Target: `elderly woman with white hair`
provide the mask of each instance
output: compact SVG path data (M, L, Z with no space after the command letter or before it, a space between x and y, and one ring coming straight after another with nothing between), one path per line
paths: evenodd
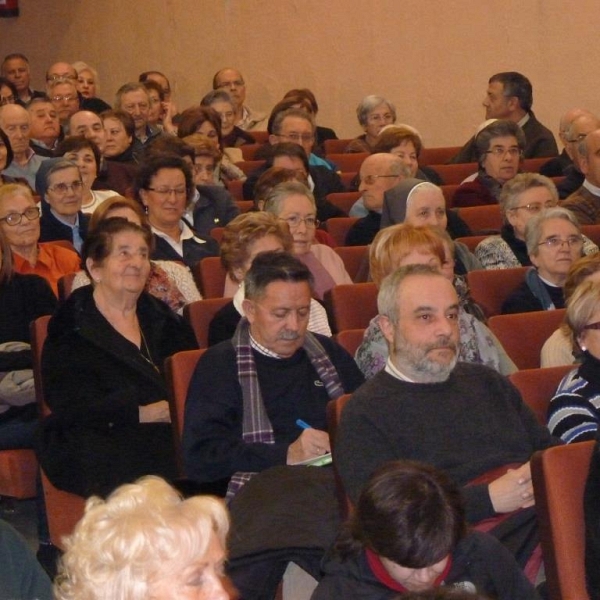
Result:
M375 95L370 95L362 99L356 110L357 117L360 125L365 133L351 141L349 145L346 147L345 152L352 153L371 152L374 145L382 128L396 122L396 110L394 105L383 97Z
M196 496L183 500L177 492L163 480L157 477L146 477L134 483L121 486L105 500L93 496L87 501L84 515L66 542L66 552L62 559L54 586L56 600L105 600L109 598L124 600L169 600L173 598L201 600L228 600L229 595L224 586L225 543L229 527L227 511L220 500L207 496Z
M559 309L565 306L563 288L571 265L582 256L584 240L577 219L569 210L559 207L546 210L528 221L525 230L525 238L528 254L533 266L527 273L524 282L507 298L502 307L502 314Z
M302 182L290 181L275 186L268 195L265 202L265 210L288 224L290 232L293 238L293 254L308 267L314 278L314 293L316 298L322 300L326 292L336 285L353 283L339 255L331 247L315 242L315 234L320 221L316 218L317 212L315 198L310 190Z

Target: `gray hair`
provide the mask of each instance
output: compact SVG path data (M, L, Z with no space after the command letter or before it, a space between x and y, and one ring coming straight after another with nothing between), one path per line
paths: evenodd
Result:
M558 193L555 185L549 178L537 173L522 173L517 175L503 185L500 195L499 200L500 207L506 221L506 213L510 210L515 208L518 203L521 194L530 189L542 187L546 188L552 196L556 203L558 203Z
M147 90L143 83L135 82L129 82L120 87L116 94L116 98L114 108L120 110L122 109L121 102L124 94L136 91L143 91L145 95L149 98Z
M235 106L235 104L231 96L227 91L220 89L216 89L209 92L203 97L200 103L201 106L209 106L213 103L219 101L226 102Z
M76 70L78 77L82 71L89 71L93 75L94 81L96 87L96 91L98 91L100 87L98 81L99 79L97 70L83 61L77 61L72 63L72 67Z
M379 106L385 104L389 109L393 116L393 121L395 124L396 118L396 109L393 103L392 103L381 96L373 95L369 95L362 99L357 107L356 112L359 123L362 126L366 126L369 113Z
M281 213L281 205L289 196L298 194L304 196L309 200L316 212L316 204L315 197L307 186L300 182L296 181L287 181L274 186L265 199L265 205L264 210L277 216Z
M419 264L403 266L384 278L380 286L377 298L378 314L387 317L395 326L398 322L398 304L397 300L401 286L404 280L411 276L422 275L441 277L445 280L444 275L437 269L429 265Z
M581 233L580 225L575 215L567 209L560 207L554 207L543 212L531 218L528 222L525 229L525 238L528 254L535 256L539 253L539 245L541 237L543 224L547 221L553 219L562 219L567 221L574 225L580 235Z
M516 138L519 149L523 151L526 143L525 136L520 126L516 123L512 121L502 119L498 119L480 131L475 138L475 144L479 164L481 165L486 157L486 153L489 151L492 138L511 136Z
M280 135L282 124L285 118L292 117L302 118L311 124L313 134L316 130L316 123L313 117L309 113L302 109L298 108L291 108L278 112L274 118L271 128L273 135Z

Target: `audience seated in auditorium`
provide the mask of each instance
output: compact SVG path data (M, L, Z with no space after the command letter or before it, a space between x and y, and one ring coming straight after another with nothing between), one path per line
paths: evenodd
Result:
M558 149L552 132L537 120L532 110L533 98L532 86L528 78L518 72L502 72L494 75L489 79L487 92L483 102L486 119L501 119L513 121L522 128L525 138L525 144L523 152L523 158L551 157L558 155ZM478 161L478 153L475 146L475 139L473 136L455 157L450 160L451 163L466 163Z
M90 498L86 504L84 516L66 542L66 552L62 559L54 590L56 600L101 600L109 597L130 600L139 597L167 600L171 598L194 598L206 600L226 600L230 597L224 575L229 518L222 501L206 496L196 496L183 500L177 491L158 477L146 477L121 487L104 500L98 497Z
M573 342L569 326L563 322L549 337L544 344L541 351L541 368L568 365L577 362L580 357L580 350ZM600 281L600 252L579 258L569 269L563 290L566 306L577 287L585 281Z
M80 97L77 91L75 82L71 79L58 79L47 82L47 91L48 97L55 109L62 127L66 129L70 116L82 108L80 105Z
M508 120L496 120L481 130L475 138L475 149L477 154L478 170L477 177L472 181L462 183L453 196L453 204L458 207L475 206L489 204L497 204L502 187L505 183L517 175L520 167L525 140L522 130L516 123Z
M35 189L41 200L42 213L40 223L41 230L40 241L45 242L63 240L71 242L77 252L81 252L82 245L87 235L89 216L81 211L82 202L83 182L77 165L73 162L63 158L52 158L44 161L37 172L35 184Z
M400 267L412 264L427 264L442 272L451 283L454 279L453 270L447 259L444 239L432 229L425 227L414 227L405 223L387 227L378 234L370 248L369 254L371 278L379 288L383 280ZM468 313L460 305L458 315L460 339L458 354L460 361L484 364L506 375L515 371L516 367L508 357L500 343L484 324ZM378 315L372 319L365 333L364 338L356 353L356 361L367 380L384 368L389 355L387 343L380 327Z
M0 69L1 75L10 81L15 87L18 94L17 103L25 108L31 100L36 97L45 97L45 92L33 90L30 86L30 64L28 59L24 54L16 52L6 55L3 60Z
M387 366L355 392L343 408L336 436L336 464L348 496L355 504L374 470L387 461L403 459L418 460L442 470L461 486L466 504L466 518L473 525L485 520L485 528L502 540L501 531L513 524L520 533L536 534L536 518L529 460L534 451L544 449L557 442L523 402L517 390L504 376L482 365L457 362L459 338L457 295L452 285L439 270L427 265L411 265L397 270L383 281L378 295L379 323L390 348ZM512 549L520 567L527 567L528 578L535 580L540 560L531 544Z
M36 204L28 187L23 185L15 184L9 184L0 187L0 228L9 244L13 254L13 265L15 272L22 274L36 274L45 279L53 290L54 294L58 297L58 280L64 275L78 271L80 267L80 258L75 251L53 243L39 243L40 233L40 206Z
M0 370L2 377L0 384L0 450L33 447L34 435L37 424L37 415L32 367L32 358L30 344L30 322L42 316L52 314L56 306L56 298L47 282L38 275L17 273L14 269L10 244L4 232L6 227L0 227ZM6 213L0 207L1 218L6 219Z
M117 486L148 474L159 474L172 480L177 475L163 367L164 359L176 352L197 348L193 333L187 323L161 302L144 292L150 268L149 256L152 237L149 231L123 219L107 219L90 232L83 249L83 262L93 285L76 289L59 308L50 322L42 356L42 367L45 398L53 413L43 420L39 448L39 458L44 472L56 487L86 497L92 494L107 495ZM130 277L122 277L123 268Z
M319 224L314 196L304 184L294 181L277 185L268 196L265 203L265 210L271 213L288 224L293 238L293 254L308 267L314 279L313 291L316 298L322 300L326 292L336 285L353 283L344 266L342 259L333 249L326 245L315 243L315 232Z
M24 179L32 189L35 189L36 174L42 163L47 159L34 153L29 144L30 140L30 130L31 118L27 110L18 104L8 104L0 107L0 127L10 140L13 156L12 161L2 170L2 176Z
M284 94L283 99L291 97L304 99L310 104L310 113L316 123L319 107L314 93L309 88L296 88L290 90ZM324 142L327 140L334 140L338 138L334 130L330 128L316 125L315 134L315 151L318 153L324 153Z
M49 157L54 156L53 152L63 136L57 112L52 102L44 98L35 98L28 104L28 109L30 116L30 145L36 154Z
M173 311L183 315L184 305L202 299L190 271L183 265L175 261L163 260L150 260L150 271L145 287L145 291L167 304ZM90 231L94 229L105 219L116 217L123 218L146 229L150 227L147 216L144 212L141 204L135 200L119 196L113 196L102 203L90 218ZM86 271L79 270L72 283L72 290L91 283Z
M571 443L595 439L599 428L600 418L600 408L597 402L600 386L600 282L588 279L578 286L568 301L565 321L570 331L570 339L581 361L580 365L564 377L550 403L548 414L548 426L552 434L560 438L566 443Z
M227 272L227 282L224 296L229 297L228 291L236 288L232 301L219 310L209 325L208 345L212 346L222 341L231 339L240 320L245 314L243 304L245 293L244 278L254 259L260 252L277 251L292 252L293 242L288 225L271 214L263 212L250 212L237 217L225 227L221 242L221 260ZM331 337L331 330L329 326L325 309L318 301L311 298L308 325L308 331Z
M440 188L431 183L411 178L406 178L397 185L384 193L384 202L381 223L382 228L398 223L406 223L416 226L430 226L449 231L452 238L471 234L466 225L454 211L446 211L444 197ZM459 242L454 242L455 266L455 274L464 276L468 271L482 268L481 264L465 245Z
M245 102L246 98L246 85L242 75L238 70L228 67L219 71L214 75L212 84L213 90L222 89L228 92L235 104L236 115L235 116L235 125L246 131L254 129L258 129L257 125L265 120L266 115L250 108Z
M383 97L375 95L369 95L362 99L356 108L356 113L359 124L365 133L351 141L345 151L348 152L365 152L370 153L377 140L382 128L396 122L396 110L394 105Z
M561 177L566 175L567 169L573 164L570 152L568 151L569 143L573 144L569 129L574 120L583 115L591 115L589 110L575 107L569 110L560 117L558 136L563 146L562 152L557 156L550 159L540 167L539 172L547 177Z
M410 170L410 176L431 182L437 185L443 185L443 180L433 168L419 166L419 157L423 148L422 140L419 132L414 128L409 125L402 124L398 125L387 125L381 131L372 149L372 153L380 153L384 152L393 154L399 157L402 161Z
M287 253L277 251L260 253L254 260L245 277L244 318L240 321L233 339L213 346L200 359L189 387L184 422L183 446L185 474L196 482L222 482L230 495L235 494L253 474L271 466L293 464L330 452L325 410L328 401L355 390L364 381L357 366L347 352L329 338L307 331L312 293L312 274L301 262ZM302 430L295 422L299 418L312 426Z
M323 563L323 577L310 600L387 600L413 598L411 593L437 589L444 585L456 590L472 589L500 600L537 600L537 593L509 552L494 536L470 530L466 523L464 502L457 484L441 471L422 463L401 460L385 463L372 474L361 493L354 511ZM431 600L453 599L455 595L444 595L430 595Z
M134 154L141 153L150 141L161 134L161 130L157 127L149 124L150 97L143 83L133 82L125 84L119 88L116 95L115 106L115 110L121 110L129 114L133 120L135 129L133 143L133 150Z
M546 210L530 219L525 227L525 238L528 254L533 266L528 270L524 282L503 302L502 313L517 313L565 308L563 289L569 269L574 262L582 256L583 240L577 219L569 210L559 207L554 207Z
M117 194L117 192L109 189L99 190L94 190L93 186L96 181L99 167L101 160L101 155L97 146L90 140L81 135L79 136L68 136L60 143L56 150L55 155L71 161L77 165L83 182L82 199L82 205L81 210L85 213L93 213L100 204L108 198Z
M235 125L235 105L230 94L224 90L214 90L205 95L201 102L201 106L206 106L214 109L219 115L221 119L221 145L223 148L232 147L238 147L247 144L252 144L256 143L255 139L248 133L239 127Z
M327 194L346 191L338 175L332 171L324 167L309 166L305 151L299 144L292 142L282 142L272 146L269 159L263 165L249 175L243 186L244 198L254 198L254 188L261 175L269 168L275 166L295 170L302 176L306 177L307 185L314 195L317 206L317 218L324 223L328 218L347 216L344 212L326 199Z
M381 222L381 215L384 199L384 193L395 186L404 178L412 176L409 171L409 167L404 164L400 158L390 153L381 153L368 156L363 162L360 168L360 188L362 204L368 214L360 219L348 230L345 242L348 246L366 245L370 244L380 228Z
M580 169L586 178L580 188L567 197L561 205L572 211L577 217L581 224L600 224L600 129L596 129L585 136L578 146Z
M135 196L145 206L154 237L154 243L151 258L155 260L171 260L182 262L191 269L204 257L218 255L218 244L213 238L200 236L184 219L185 212L194 195L195 189L190 168L185 160L175 155L157 155L149 158L141 164L135 184Z
M237 180L246 181L246 176L242 170L233 163L242 160L241 150L237 148L224 148L221 139L221 117L213 108L204 106L194 106L183 111L180 117L177 134L181 139L196 133L204 135L223 153L219 167L214 174L214 184L223 186L232 181Z

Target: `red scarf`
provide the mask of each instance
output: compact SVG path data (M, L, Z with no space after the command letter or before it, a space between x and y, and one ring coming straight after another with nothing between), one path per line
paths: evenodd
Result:
M378 581L388 588L398 592L406 592L410 591L401 584L391 577L378 555L370 549L365 548L365 552L369 567ZM442 585L451 568L452 562L452 556L450 555L444 570L436 579L433 585L434 588Z

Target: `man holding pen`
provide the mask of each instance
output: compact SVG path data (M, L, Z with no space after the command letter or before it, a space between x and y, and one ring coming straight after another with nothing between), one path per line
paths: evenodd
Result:
M256 257L245 279L244 318L240 322L233 339L211 347L200 360L190 385L185 409L183 442L184 466L187 477L200 484L213 483L227 488L227 496L232 497L253 474L277 465L292 465L327 454L331 450L326 429L326 405L329 400L353 391L363 383L363 377L351 356L331 339L307 331L310 301L312 296L312 275L302 263L290 255L280 252L265 252Z

